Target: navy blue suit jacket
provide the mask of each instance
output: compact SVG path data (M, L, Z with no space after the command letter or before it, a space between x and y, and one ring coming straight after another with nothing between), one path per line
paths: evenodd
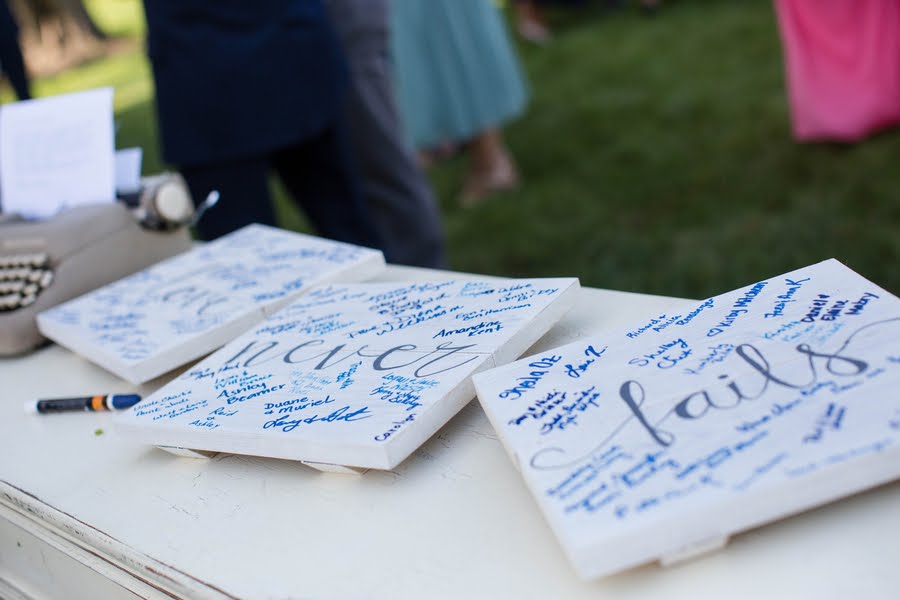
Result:
M176 166L202 165L265 154L303 141L323 131L338 117L347 80L346 68L321 0L144 0L148 31L148 53L153 67L163 158Z

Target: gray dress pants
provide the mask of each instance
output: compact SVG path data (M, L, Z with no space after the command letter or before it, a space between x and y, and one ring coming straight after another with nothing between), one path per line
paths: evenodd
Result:
M351 90L347 102L347 119L351 142L363 179L363 193L376 227L382 236L387 260L392 263L436 268L445 268L444 237L439 209L428 182L416 163L402 132L395 103L389 55L388 0L329 0L328 5L332 21L346 55L352 79Z

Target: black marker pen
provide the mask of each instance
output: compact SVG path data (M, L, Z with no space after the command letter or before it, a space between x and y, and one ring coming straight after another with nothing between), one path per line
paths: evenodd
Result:
M26 413L50 413L61 412L119 410L126 409L138 403L142 398L137 394L112 394L105 396L101 395L82 397L47 399L25 402L25 409Z

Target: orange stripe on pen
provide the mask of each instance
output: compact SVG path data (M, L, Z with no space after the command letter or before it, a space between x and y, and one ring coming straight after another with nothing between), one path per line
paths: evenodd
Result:
M92 410L97 411L101 411L106 409L104 401L104 396L100 395L96 395L91 398L91 404Z

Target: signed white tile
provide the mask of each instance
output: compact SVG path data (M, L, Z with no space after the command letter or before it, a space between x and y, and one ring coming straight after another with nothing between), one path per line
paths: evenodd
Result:
M251 225L42 313L38 317L38 327L46 337L84 356L132 383L142 383L202 356L219 347L314 286L332 281L359 281L375 275L385 265L381 253L377 251L260 225Z
M587 579L659 559L664 561L723 542L729 535L900 477L900 300L832 259L698 303L691 309L653 314L627 328L586 339L474 376L479 399L578 573Z
M473 284L469 281L329 285L313 290L232 341L118 419L116 424L133 438L152 444L200 450L258 455L363 468L389 469L398 464L474 397L471 374L516 358L546 332L573 304L579 283L573 278L504 280Z

